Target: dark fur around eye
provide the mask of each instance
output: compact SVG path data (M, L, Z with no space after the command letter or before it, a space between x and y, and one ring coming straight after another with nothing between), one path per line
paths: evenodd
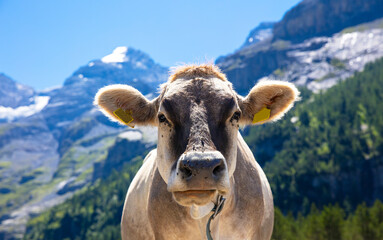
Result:
M232 122L232 120L239 121L240 117L241 117L241 113L239 112L235 112L232 117L231 120Z
M167 120L165 116L166 115L160 114L158 117L160 123L166 122Z

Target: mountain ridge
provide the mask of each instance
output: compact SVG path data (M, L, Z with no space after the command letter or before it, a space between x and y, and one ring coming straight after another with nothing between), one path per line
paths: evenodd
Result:
M63 86L47 91L33 92L36 99L46 99L45 105L28 115L19 114L13 118L7 118L0 126L0 232L10 232L5 236L20 238L25 228L25 224L30 215L43 210L45 206L52 206L64 200L80 189L90 185L100 177L106 177L109 173L99 173L107 168L114 169L121 165L117 160L113 165L105 164L108 148L118 143L119 133L131 131L117 124L110 123L108 119L99 112L93 104L93 99L99 88L111 84L127 84L132 85L144 93L150 93L156 91L158 85L167 79L168 69L156 63L145 53L134 48L120 47L112 53L98 60L94 60L76 70L70 77L65 80ZM0 106L0 118L12 112L26 112L27 108L16 108L6 107L3 114ZM151 144L138 142L135 146L143 151ZM28 107L33 108L34 101L30 101ZM146 132L136 127L135 132Z

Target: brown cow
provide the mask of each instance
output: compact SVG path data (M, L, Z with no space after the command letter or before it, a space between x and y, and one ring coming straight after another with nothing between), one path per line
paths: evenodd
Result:
M122 239L194 239L206 239L210 228L213 239L270 239L272 234L274 213L272 194L266 176L255 160L252 153L238 131L239 126L252 124L254 115L262 111L271 112L263 122L274 121L282 117L293 105L298 98L299 92L291 83L277 81L261 81L244 98L236 94L231 84L215 65L193 65L177 68L167 82L162 86L160 95L152 101L147 100L138 90L126 85L113 85L100 89L94 101L108 117L115 121L123 122L123 116L117 117L114 111L120 108L134 119L129 125L152 125L158 127L158 148L151 151L129 187L125 202L121 224ZM211 222L211 226L207 227L208 220L213 214L212 209L219 204L222 196L226 199L222 210Z

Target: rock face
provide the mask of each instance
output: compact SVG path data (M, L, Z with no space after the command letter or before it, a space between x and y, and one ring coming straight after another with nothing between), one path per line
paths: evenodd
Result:
M124 127L110 121L97 110L93 103L94 97L99 88L112 84L128 84L135 87L145 95L156 91L159 84L167 80L168 69L154 62L147 54L133 48L119 47L110 54L98 60L91 61L85 66L81 67L67 79L62 87L48 91L36 93L30 88L19 85L4 75L0 75L0 91L4 89L7 95L0 94L0 236L4 239L21 238L24 231L26 222L31 214L35 214L68 198L77 190L89 185L99 177L107 177L113 168L118 168L126 161L131 160L131 155L139 151L143 152L149 147L153 145L153 138L143 137L146 131L136 127L134 131L141 135L142 139L132 139L125 137L118 137L121 132L125 131ZM127 154L123 157L110 162L107 158L109 148L116 149L123 149Z
M292 60L289 66L274 72L271 77L294 82L299 85L305 85L311 90L316 92L322 89L326 89L332 86L338 82L351 76L356 72L362 71L367 63L383 57L383 50L382 46L383 40L383 28L374 28L367 24L359 26L365 30L359 31L347 32L336 34L331 37L319 37L304 41L302 44L294 45L295 49L293 47L288 53L288 57ZM312 46L322 46L314 50ZM376 22L383 23L383 20L380 20Z
M344 28L371 21L383 17L383 1L379 0L304 0L295 7L288 11L280 22L276 23L273 30L274 40L280 39L295 42L299 42L312 37L323 36L329 36L340 31Z
M17 83L13 80L7 76L1 73L0 74L0 106L4 107L8 107L15 108L21 106L30 105L33 100L33 98L36 94L34 90L30 87Z
M353 75L355 71L361 71L366 63L373 61L383 56L383 50L382 46L383 38L383 19L378 19L374 21L358 25L344 30L330 37L317 37L309 38L300 43L294 43L280 40L273 42L269 39L264 40L239 50L233 54L219 58L216 62L228 76L229 80L233 82L234 86L239 93L245 95L254 84L261 79L279 79L296 83L298 85L306 85L310 90L317 91L331 87L339 81Z
M217 59L216 64L221 68L228 78L233 84L237 92L244 95L248 93L251 88L259 79L272 73L276 69L289 65L289 60L286 49L274 49L267 41L258 43L240 50L237 52L231 55Z
M242 47L232 54L217 59L216 64L224 71L239 93L245 95L258 80L265 77L282 79L302 85L308 85L310 89L315 90L329 88L339 80L350 76L356 71L361 71L366 63L381 57L381 34L383 23L383 0L304 0L287 12L281 21L267 26L262 24L253 30ZM257 32L272 28L272 34L258 41L254 41Z
M257 27L250 31L250 32L244 44L243 44L241 48L249 46L261 41L263 41L271 37L272 37L272 35L273 27L275 23L273 22L261 22Z

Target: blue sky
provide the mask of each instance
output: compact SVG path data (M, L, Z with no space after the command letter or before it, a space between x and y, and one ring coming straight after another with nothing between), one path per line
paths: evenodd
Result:
M211 60L223 55L230 53L242 45L250 31L262 21L275 21L280 20L285 12L300 1L296 0L246 0L242 1L228 0L195 0L191 1L181 0L62 0L0 0L0 71L11 77L18 82L31 86L38 90L63 84L64 80L72 74L76 69L94 59L98 59L110 53L116 46L130 46L148 53L155 61L165 66L171 66L181 63L200 62L206 59Z

